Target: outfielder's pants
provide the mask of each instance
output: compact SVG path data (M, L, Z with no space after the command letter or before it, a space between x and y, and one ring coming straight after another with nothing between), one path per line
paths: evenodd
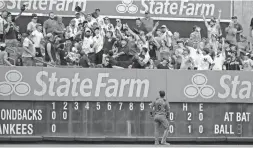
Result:
M155 140L158 141L159 135L159 130L160 126L162 126L166 129L170 128L169 127L169 122L166 117L166 115L156 115L154 116L155 126ZM168 137L163 137L163 140L167 140L166 139L164 139Z

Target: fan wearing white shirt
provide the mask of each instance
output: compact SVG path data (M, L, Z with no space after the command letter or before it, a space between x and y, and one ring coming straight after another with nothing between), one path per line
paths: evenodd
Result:
M36 31L35 29L32 33L32 38L31 38L34 43L34 45L36 52L36 57L42 57L41 46L41 41L42 41L44 37L42 31L42 26L41 24L37 24L36 27Z
M225 57L226 59L225 51L222 49L218 49L217 53L214 58L214 65L212 70L223 70L223 66L225 61L226 61Z
M190 55L190 51L187 47L183 52L183 55L181 57L182 59L180 67L181 70L189 70L193 68L194 66L194 62L191 56Z
M202 52L203 54L203 55L200 61L200 66L199 64L198 70L212 70L214 64L213 60L209 54L209 50L208 48L204 48Z
M110 23L110 19L107 17L105 17L104 20L104 25L101 27L103 28L107 31L111 31L114 32L115 30L114 26L112 26L114 25Z
M169 48L172 44L172 39L173 33L172 35L171 31L169 31L166 25L162 25L161 28L162 38L165 39L168 44Z
M200 67L201 62L203 58L203 54L201 49L197 49L196 52L195 57L193 57L194 63L194 67L195 65L194 70L198 70L198 67Z
M93 38L94 44L94 48L96 55L95 53L96 57L96 62L94 63L98 64L102 64L103 56L104 51L102 50L103 48L104 42L104 38L105 34L101 28L97 27L94 31L95 31L95 36Z
M248 53L244 56L244 60L242 62L243 66L243 70L246 71L252 71L253 67L253 60L250 59L250 54Z
M79 24L84 22L85 20L85 18L80 16L82 15L78 12L75 14L76 18L74 18L75 22L75 26L78 27Z
M200 62L202 58L203 55L201 49L202 49L204 48L200 48L201 44L203 43L203 44L205 43L201 42L199 43L198 44L199 48L197 49L196 49L192 47L187 46L187 47L190 51L190 57L191 57L193 61L194 69L197 70L200 64Z
M217 54L215 54L214 61L213 71L214 70L223 70L224 62L226 61L226 57L224 45L225 44L224 37L223 40L222 47L217 50Z
M90 29L86 28L83 41L82 44L82 50L87 56L88 54L88 58L89 58L91 63L94 64L95 64L95 56L94 47L93 49L94 44L93 37Z
M117 29L121 31L122 30L126 28L123 28L123 25L120 19L116 19L116 23L115 30Z
M139 56L138 61L139 64L143 67L145 67L150 60L150 56L147 48L143 47L142 51L139 55L143 55L145 57L143 58L142 58Z
M92 27L94 23L95 21L96 23L96 19L95 19L90 15L92 14L87 14L87 21L88 23L87 24L89 28L93 28Z
M69 26L67 27L66 32L66 36L65 34L66 38L66 39L75 38L76 34L77 36L78 28L74 25L76 25L76 23L75 19L72 19Z

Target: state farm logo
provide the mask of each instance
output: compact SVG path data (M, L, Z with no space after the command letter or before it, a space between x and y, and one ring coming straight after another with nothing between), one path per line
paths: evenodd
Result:
M122 0L122 4L117 5L116 9L118 13L124 13L128 12L129 13L134 14L138 12L138 8L137 6L133 4L133 0Z
M206 76L202 74L195 74L192 78L192 83L191 85L187 85L184 89L184 94L189 98L195 98L200 95L203 98L207 99L212 98L215 94L215 90L212 86L208 85L207 86L207 82L208 80Z
M29 94L31 90L30 86L29 84L25 82L21 82L22 80L22 75L19 71L15 70L9 70L5 75L5 80L4 82L0 82L0 95L3 96L8 96L12 94L14 92L16 95L21 96L25 96Z
M4 0L0 0L0 10L4 8L5 7L5 3Z

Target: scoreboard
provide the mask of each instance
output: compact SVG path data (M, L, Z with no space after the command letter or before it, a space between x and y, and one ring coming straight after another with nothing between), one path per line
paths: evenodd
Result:
M44 137L67 137L73 140L89 138L94 138L94 139L115 137L119 138L136 139L149 138L153 141L154 133L154 124L150 114L150 102L70 102L18 101L1 101L0 106L0 139L11 139L17 137L24 137L28 138L41 137L42 141ZM168 139L172 140L190 140L196 141L199 139L210 139L215 138L220 141L232 139L242 140L253 136L253 119L252 115L253 109L253 104L213 103L171 103L171 111L168 117L170 122ZM161 137L163 131L161 128Z

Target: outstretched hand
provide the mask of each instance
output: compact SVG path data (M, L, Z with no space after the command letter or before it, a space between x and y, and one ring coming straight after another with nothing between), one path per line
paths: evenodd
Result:
M159 25L159 21L157 21L155 25L157 28Z

